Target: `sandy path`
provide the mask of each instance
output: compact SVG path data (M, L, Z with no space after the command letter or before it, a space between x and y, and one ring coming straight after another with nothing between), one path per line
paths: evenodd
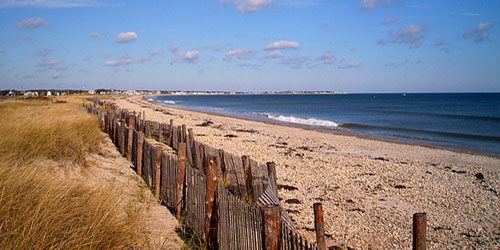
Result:
M293 190L280 189L279 195L283 198L284 205L298 225L299 231L310 239L314 239L312 203L322 201L324 209L329 245L361 249L411 249L411 222L413 213L425 211L428 216L428 248L435 249L479 248L498 249L500 245L500 160L496 158L448 151L413 145L406 145L344 135L338 135L298 128L207 114L168 107L155 106L139 97L122 98L115 100L120 107L141 112L146 111L146 119L168 123L171 118L177 125L185 124L197 134L196 138L202 142L238 155L247 155L261 162L273 161L277 163L278 184L285 184L298 188ZM214 122L209 127L196 126L207 120ZM165 114L160 109L172 113ZM226 137L230 134L237 137Z

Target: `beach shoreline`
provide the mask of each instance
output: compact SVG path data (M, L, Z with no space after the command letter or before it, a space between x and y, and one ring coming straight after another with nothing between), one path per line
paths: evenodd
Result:
M498 159L500 159L500 155L492 155L489 152L476 150L470 148L464 147L442 146L442 147L420 143L405 142L387 138L361 134L353 131L349 131L338 128L314 127L316 126L273 120L261 120L249 118L234 116L229 114L225 114L193 109L187 107L177 106L161 103L158 101L147 99L153 95L149 95L144 97L144 101L151 103L151 105L156 105L168 108L183 110L190 112L196 112L201 114L212 115L222 117L232 118L264 123L266 124L273 125L296 128L312 131L316 131L322 133L326 133L338 135L343 135L355 137L362 139L373 140L398 144L419 146L434 149L445 150L457 153L462 153L474 155L478 155ZM155 96L177 96L175 95L154 95Z
M298 230L310 240L314 240L312 206L313 202L323 202L329 246L343 246L358 249L407 249L411 247L411 215L417 212L426 212L428 216L428 248L435 249L464 247L469 248L494 248L499 246L500 224L500 215L496 208L500 207L500 160L494 157L456 152L416 145L383 141L349 135L341 135L304 128L244 119L165 106L145 100L140 96L114 98L114 102L122 108L146 113L146 119L168 123L171 118L176 125L185 124L194 131L197 140L215 148L220 148L237 155L247 155L260 162L276 161L278 183L284 187L279 190L283 205L297 225ZM201 127L209 119L212 123Z

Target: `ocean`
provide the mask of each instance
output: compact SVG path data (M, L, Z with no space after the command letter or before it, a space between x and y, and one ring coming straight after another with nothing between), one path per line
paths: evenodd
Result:
M452 150L500 157L500 93L452 93L444 94L356 94L334 95L189 95L157 96L147 97L164 105L255 120L300 125L327 132L352 134L411 144L417 144Z

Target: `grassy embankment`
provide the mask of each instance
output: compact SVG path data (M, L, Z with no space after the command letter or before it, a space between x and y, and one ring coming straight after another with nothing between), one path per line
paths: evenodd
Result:
M0 249L122 249L147 248L138 212L125 211L118 196L113 189L106 186L90 186L53 174L54 164L44 164L44 162L57 163L56 167L71 168L85 168L88 164L85 159L87 155L98 150L103 139L96 117L88 114L81 108L83 96L64 97L57 102L40 99L28 100L0 100L0 111L2 118L0 122Z

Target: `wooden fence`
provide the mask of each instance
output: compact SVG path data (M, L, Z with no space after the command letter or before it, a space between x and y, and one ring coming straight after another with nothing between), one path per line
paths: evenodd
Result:
M122 110L112 103L89 98L84 104L88 112L98 116L102 128L110 137L121 154L133 163L135 170L144 180L158 199L176 213L178 219L184 218L184 225L202 238L209 249L318 249L316 244L308 243L297 232L286 213L279 204L270 204L260 199L263 193L270 190L270 182L276 183L275 173L270 175L269 166L275 164L261 164L246 156L239 157L196 141L193 131L185 126L175 126L172 119L168 124L146 120L144 114ZM262 204L278 212L277 216L266 216L266 208Z
M298 234L293 223L279 201L277 190L275 167L274 163L261 164L245 156L235 156L223 150L210 147L195 140L193 131L185 126L175 126L172 119L169 124L150 121L145 119L145 113L138 113L120 109L113 103L92 98L83 103L88 112L98 116L101 127L108 134L120 153L132 162L137 173L152 190L158 200L175 212L177 219L185 218L185 226L202 238L208 249L239 249L326 250L325 233L322 206L319 202L313 205L316 236L316 243L311 243ZM413 215L413 249L420 250L426 249L426 213L418 213Z

